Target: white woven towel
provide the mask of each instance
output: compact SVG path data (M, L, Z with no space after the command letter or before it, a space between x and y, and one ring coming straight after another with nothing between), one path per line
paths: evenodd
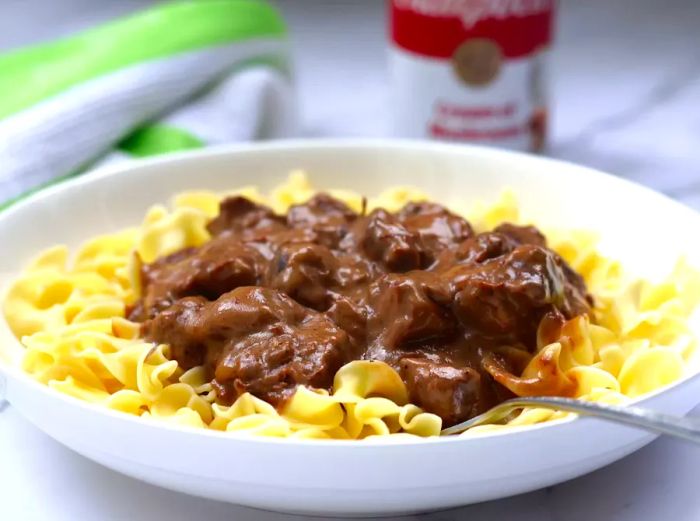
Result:
M3 71L29 78L28 93L14 92L11 96L14 107L0 101L0 202L19 196L27 190L103 163L213 144L288 136L293 133L295 120L294 99L286 61L287 46L283 23L267 3L251 0L201 0L166 5L69 39L81 43L53 53L32 53L36 48L0 58L0 92L3 92ZM131 56L120 46L126 39L137 38L144 42L159 35L167 33L169 41L158 49L140 49L131 44ZM170 34L174 25L198 17L197 31L179 36ZM231 16L231 24L220 23L223 16ZM17 61L27 70L17 72ZM65 45L65 40L44 47ZM61 65L74 71L67 74Z

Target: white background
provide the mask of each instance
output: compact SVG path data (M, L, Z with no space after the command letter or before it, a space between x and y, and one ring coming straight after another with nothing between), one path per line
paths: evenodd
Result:
M651 185L700 209L700 2L696 0L563 0L552 69L554 110L551 155L590 165ZM102 468L58 445L22 419L10 406L0 412L0 520L120 520L124 519L211 520L284 520L293 518L194 498L146 485ZM380 0L279 0L292 29L304 136L387 136L391 95L387 86L384 3ZM509 499L416 517L427 520L602 521L700 520L700 449L664 438L620 462L592 474L552 488ZM149 2L133 0L0 0L0 51L50 38L144 5ZM689 240L700 240L697 231L689 229Z

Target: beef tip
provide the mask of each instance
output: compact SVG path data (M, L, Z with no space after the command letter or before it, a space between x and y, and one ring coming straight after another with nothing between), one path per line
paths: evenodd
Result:
M143 272L142 276L148 283L149 277L148 277L150 269L156 270L165 266L178 263L196 254L198 248L192 247L184 248L166 256L161 257L152 263L143 266L142 270Z
M290 208L287 215L287 223L289 227L313 230L316 236L316 242L330 248L336 248L344 236L348 233L350 224L357 218L357 214L344 203L326 194L318 194L304 204L295 205Z
M154 342L170 344L171 356L186 369L207 362L207 365L216 365L221 351L228 341L264 330L284 318L289 318L295 322L301 320L306 310L288 298L276 298L279 292L253 287L241 287L223 295L212 303L201 297L193 297L183 298L142 325L142 333L146 339Z
M401 375L408 388L410 401L423 409L441 417L446 427L477 415L487 409L482 402L482 377L479 372L469 367L456 367L448 363L442 363L420 358L403 358L401 362Z
M370 342L384 349L393 350L413 344L418 344L451 337L454 331L454 320L449 310L451 299L448 285L440 277L428 272L417 271L404 274L386 274L370 286L368 299L369 315L367 327Z
M207 304L207 300L201 297L187 297L179 300L174 304L142 324L141 328L143 337L148 340L161 344L168 344L170 348L170 358L177 360L181 367L186 370L206 363L207 354L204 347L207 337L202 320L202 313Z
M465 328L534 346L537 327L545 314L554 309L562 311L567 317L590 312L584 296L568 281L564 269L564 261L551 251L537 246L521 245L511 252L476 265L460 265L448 272L455 296L452 309Z
M486 232L478 235L460 244L457 250L457 254L459 262L467 264L472 263L482 263L492 259L500 257L513 251L517 245L511 238L506 235L490 232Z
M366 336L367 322L367 307L362 303L341 295L333 295L333 301L329 309L325 314L340 328L347 333L353 346L354 358L359 358L365 348L367 340Z
M497 258L513 251L517 245L515 241L509 237L503 234L491 232L487 232L473 236L459 244L456 248L444 250L441 252L436 261L430 268L431 271L440 272L451 269L457 264L479 264L492 259Z
M239 286L254 285L259 284L267 270L268 262L255 245L242 243L229 236L225 235L213 239L198 249L179 253L158 261L144 268L142 283L141 317L134 315L129 318L143 320L168 307L180 297L199 295L211 300Z
M291 206L287 215L287 222L290 227L310 227L320 223L334 223L351 222L356 219L357 214L344 203L326 194L321 193L315 196L305 203Z
M409 231L401 224L395 216L381 209L373 211L368 217L360 222L360 229L355 229L349 239L342 242L340 246L355 248L359 247L366 254L368 258L381 264L390 272L404 272L421 268L425 263L426 257L422 248L418 234Z
M176 264L195 254L198 249L193 248L185 248L174 253L160 258L149 264L143 264L140 268L140 278L142 293L148 293L150 287L160 279L170 278L165 274L170 272L169 266ZM132 306L127 309L127 316L131 321L141 322L151 317L159 310L167 308L174 301L174 297L166 292L155 292L151 289L151 294L148 298L148 303L145 297L141 298Z
M186 260L192 276L192 286L189 291L205 297L212 300L236 287L259 284L263 277L268 265L267 261L256 246L238 242L233 240L215 239L203 246L197 254Z
M220 205L220 214L207 225L208 231L213 235L218 235L226 232L238 235L254 235L263 231L271 231L283 229L285 224L285 217L278 216L269 208L263 205L259 205L244 197L238 196L234 196L223 199Z
M355 293L354 298L359 298L366 293L366 289L369 284L383 274L384 270L376 263L357 253L350 253L334 249L333 253L337 262L335 277L336 282L339 289L342 293L351 296Z
M522 226L509 223L503 223L494 229L493 231L508 237L519 244L529 244L537 246L546 247L547 245L545 236L535 227L530 225Z
M556 253L546 248L546 240L539 230L532 226L518 226L506 223L496 228L494 232L487 232L479 234L463 242L454 250L446 251L441 254L434 266L430 267L432 271L441 272L453 269L454 264L480 264L490 260L502 257L514 251L518 246L529 245L536 246L544 249L552 255L557 266L563 273L566 284L563 285L565 296L561 304L566 316L588 313L593 306L593 299L587 292L585 282L581 276L565 261Z
M558 260L567 282L564 286L565 297L563 303L562 310L565 316L569 318L583 314L587 314L591 315L591 310L594 306L595 302L593 296L589 294L583 277L578 273L565 261L562 258L555 254Z
M297 323L282 322L268 331L244 338L227 348L215 371L215 385L224 401L230 402L247 391L275 405L279 405L292 394L299 384L318 389L330 389L335 373L347 360L349 345L347 334L335 326L330 319L321 314L316 313L307 315Z
M406 229L418 235L424 252L429 257L429 261L433 261L442 250L453 247L474 235L472 227L465 219L454 214L438 204L423 202L418 203L412 202L404 206L396 216Z
M150 264L144 264L141 266L140 273L142 287L146 287L157 281L162 275L166 271L172 266L180 263L197 254L197 248L189 247L175 252L169 255L160 258Z
M269 286L283 292L302 304L321 311L326 310L331 304L329 299L328 288L334 285L334 276L337 264L336 259L327 247L311 243L292 243L281 246L278 250L276 257L270 265Z
M316 388L330 388L335 373L346 361L350 347L347 334L336 326L328 317L304 307L278 291L256 287L241 287L222 296L214 302L207 302L202 299L183 299L154 319L145 323L143 329L147 339L157 342L166 342L171 345L173 357L185 368L190 367L185 362L205 363L213 370L214 378L213 382L219 401L229 404L246 391L279 407L293 392L298 385L307 385ZM189 360L180 360L187 353ZM203 354L192 356L198 351Z

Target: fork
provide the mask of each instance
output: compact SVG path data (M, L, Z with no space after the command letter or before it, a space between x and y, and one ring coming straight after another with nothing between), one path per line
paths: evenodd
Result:
M577 413L614 422L660 434L665 434L700 444L700 419L691 417L687 418L665 414L635 406L615 405L592 402L569 398L557 397L518 397L503 402L480 415L442 430L441 435L451 435L461 433L472 427L495 423L504 419L515 410L528 406Z

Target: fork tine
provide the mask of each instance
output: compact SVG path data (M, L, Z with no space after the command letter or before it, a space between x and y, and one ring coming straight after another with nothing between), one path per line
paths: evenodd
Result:
M515 404L511 404L507 401L496 406L481 414L470 419L447 428L443 429L440 434L444 436L449 435L462 433L470 428L481 425L494 423L503 419L514 410L522 407L521 405Z

